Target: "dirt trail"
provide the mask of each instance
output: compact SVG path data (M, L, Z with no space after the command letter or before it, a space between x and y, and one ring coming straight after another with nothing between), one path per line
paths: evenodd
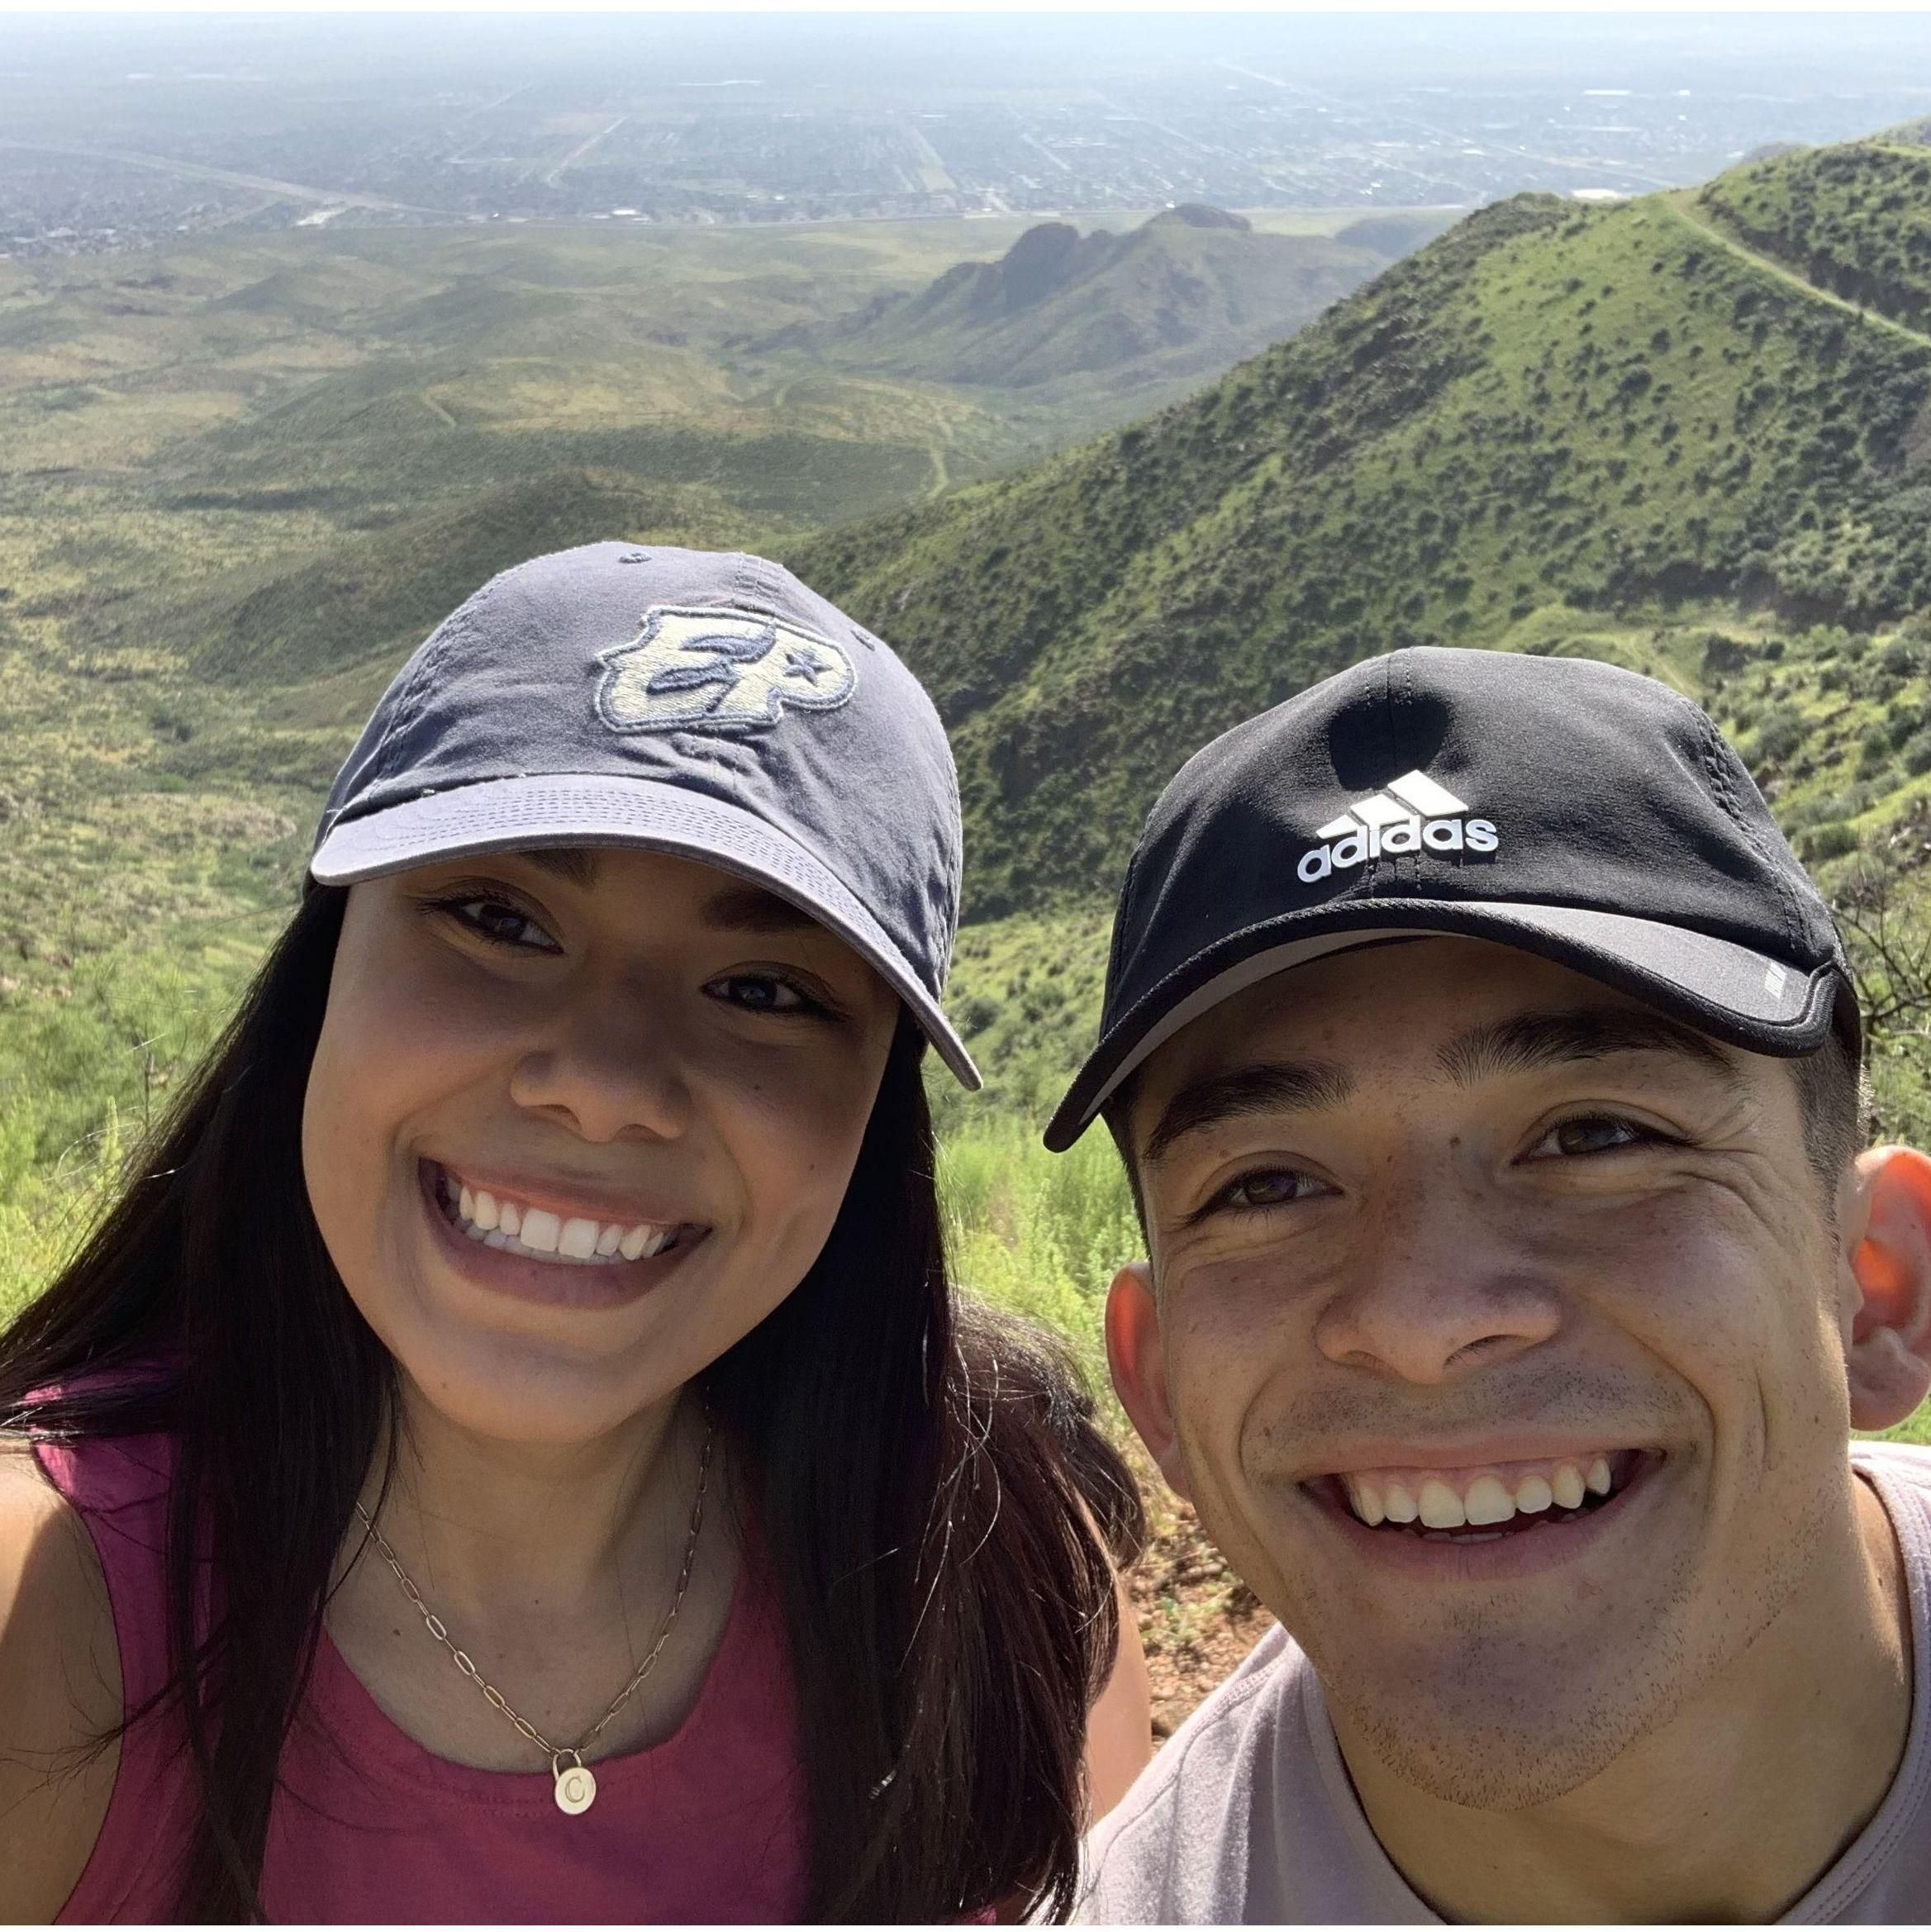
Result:
M1157 1525L1155 1537L1127 1580L1149 1664L1155 1738L1163 1741L1234 1669L1271 1625L1272 1619L1228 1569L1219 1553L1203 1536L1188 1506L1172 1505L1169 1519Z
M1724 229L1715 217L1695 202L1696 189L1682 189L1658 197L1667 210L1705 239L1715 242L1754 268L1819 302L1833 306L1871 325L1890 331L1922 348L1931 349L1931 336L1820 288L1788 265L1749 246Z
M1123 1430L1115 1440L1137 1478L1146 1510L1149 1538L1145 1551L1126 1579L1149 1664L1156 1739L1165 1739L1238 1665L1273 1622L1201 1531L1191 1506L1173 1495L1138 1441Z

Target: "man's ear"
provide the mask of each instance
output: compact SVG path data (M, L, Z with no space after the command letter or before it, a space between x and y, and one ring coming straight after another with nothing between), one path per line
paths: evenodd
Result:
M1113 1384L1125 1410L1169 1486L1182 1497L1190 1499L1170 1404L1159 1319L1149 1262L1137 1261L1121 1267L1111 1286L1104 1327Z
M1910 1416L1931 1389L1931 1159L1909 1147L1881 1146L1867 1150L1857 1161L1857 1190L1848 1206L1854 1218L1847 1222L1848 1264L1857 1292L1848 1312L1844 1340L1853 1425L1864 1430L1888 1429Z

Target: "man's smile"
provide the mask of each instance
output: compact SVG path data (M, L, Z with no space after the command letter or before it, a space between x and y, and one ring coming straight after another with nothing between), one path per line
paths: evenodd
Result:
M1489 1582L1530 1574L1568 1560L1667 1487L1653 1481L1672 1460L1661 1449L1617 1449L1602 1445L1528 1459L1437 1461L1416 1458L1309 1477L1294 1487L1342 1535L1353 1555L1377 1565L1390 1564L1417 1578Z
M1661 1452L1603 1447L1533 1459L1468 1463L1426 1463L1344 1471L1326 1479L1340 1486L1354 1515L1367 1527L1403 1530L1421 1537L1480 1540L1576 1518L1627 1487L1644 1459Z

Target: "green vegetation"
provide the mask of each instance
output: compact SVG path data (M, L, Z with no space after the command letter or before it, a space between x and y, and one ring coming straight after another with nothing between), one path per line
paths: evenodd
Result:
M1736 170L1703 191L1700 202L1742 240L1793 269L1811 284L1851 303L1921 331L1931 323L1931 148L1893 138L1814 150Z
M957 226L749 236L357 234L199 245L149 261L0 268L0 1301L28 1292L83 1219L89 1189L218 1016L288 900L321 787L398 658L445 609L501 563L591 535L769 545L906 651L939 699L959 755L972 868L953 1000L992 1087L981 1106L935 1086L961 1275L1094 1345L1096 1298L1138 1237L1104 1138L1055 1163L1033 1138L1092 1029L1112 883L1145 807L1183 754L1236 719L1371 651L1420 642L1600 656L1666 678L1714 710L1843 912L1873 1011L1872 1068L1884 1130L1931 1140L1931 499L1919 468L1931 416L1929 152L1895 140L1777 156L1687 193L1598 207L1526 196L1482 212L1197 395L1081 446L996 474L1123 407L1089 365L1100 321L1072 277L1021 307L1052 323L1021 340L972 319L973 291L1011 293L988 264L942 276L964 251ZM1196 269L1239 231L1178 221L1077 255L1144 340L1183 253ZM1031 383L989 384L971 358L992 341ZM1400 245L1326 227L1317 259ZM985 253L1009 246L1018 223L974 225ZM1178 366L1151 355L1142 408Z
M797 547L799 568L893 638L931 683L954 731L975 854L973 918L1052 905L1116 873L1134 828L1182 748L1367 653L1406 642L1507 645L1542 636L1748 621L1757 629L1831 620L1868 631L1931 602L1931 529L1909 456L1912 427L1931 392L1931 348L1797 289L1725 246L1663 196L1598 210L1529 196L1486 210L1193 400L1019 474Z
M939 1177L947 1209L956 1279L968 1291L1051 1327L1067 1338L1097 1390L1107 1388L1100 1319L1107 1288L1120 1264L1140 1255L1144 1248L1122 1169L1106 1135L1096 1133L1065 1156L1047 1155L1030 1121L997 1117L958 1129L944 1142Z
M273 930L266 921L218 930L178 920L164 932L91 955L52 954L35 993L24 993L19 978L0 974L0 1321L24 1301L77 1244L176 1085L209 1046Z

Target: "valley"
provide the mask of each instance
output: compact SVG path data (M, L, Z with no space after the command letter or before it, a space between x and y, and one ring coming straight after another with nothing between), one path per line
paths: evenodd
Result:
M154 254L0 264L0 1302L21 1292L69 1237L77 1177L98 1172L98 1150L146 1117L219 1014L286 906L327 778L394 667L446 611L498 569L540 551L605 535L766 550L985 477L1155 406L1304 320L1440 226L1441 215L1385 216L1366 245L1334 240L1359 217L1301 210L1220 219L1213 293L1182 317L1185 368L1093 337L1073 368L1033 369L1017 384L928 364L899 372L823 353L814 334L959 274L987 273L1035 226L1020 220L817 226L780 232L349 231L193 239ZM1197 231L1170 222L1146 230L1132 257L1146 284L1185 307ZM1006 344L1078 331L1111 313L1113 286L1058 289L1046 314L1008 317Z
M1521 195L1455 223L1427 213L1364 245L1355 212L1065 223L1069 236L1017 218L683 234L347 230L194 240L154 255L0 265L0 1309L27 1297L83 1227L89 1205L209 1038L288 905L327 778L392 671L439 616L497 568L597 535L769 549L897 645L931 687L952 731L968 814L968 903L951 1001L991 1088L971 1104L935 1083L956 1267L963 1283L1055 1328L1097 1372L1096 1296L1138 1232L1103 1135L1053 1160L1035 1140L1097 1011L1112 885L1144 807L1182 756L1225 725L1367 653L1439 642L1605 658L1662 678L1713 709L1846 916L1873 1006L1872 1071L1884 1133L1930 1138L1931 571L1931 153L1911 131L1764 159L1692 189L1604 204ZM1168 1717L1180 1715L1256 1625L1184 1511L1158 1505L1158 1544L1134 1584Z

